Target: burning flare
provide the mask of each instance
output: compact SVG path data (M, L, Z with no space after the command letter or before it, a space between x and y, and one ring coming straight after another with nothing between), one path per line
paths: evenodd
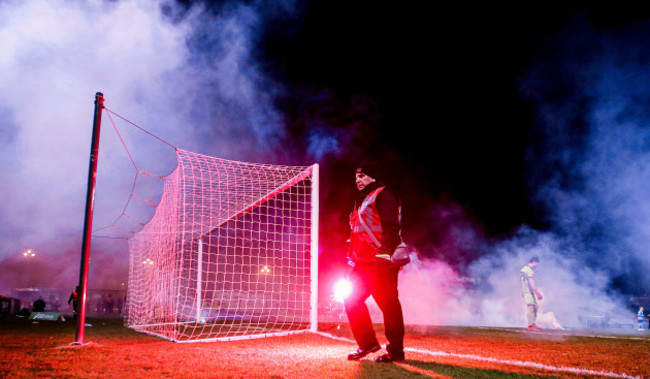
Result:
M334 300L339 302L343 302L352 292L352 285L350 281L344 278L338 280L333 287Z

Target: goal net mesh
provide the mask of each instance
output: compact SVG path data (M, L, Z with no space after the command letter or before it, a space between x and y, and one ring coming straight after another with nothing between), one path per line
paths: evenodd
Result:
M134 330L178 342L187 342L252 338L314 330L316 326L317 263L318 165L306 167L269 165L226 160L177 149L178 162L175 170L164 178L163 194L152 219L137 233L129 239L130 261L125 324Z

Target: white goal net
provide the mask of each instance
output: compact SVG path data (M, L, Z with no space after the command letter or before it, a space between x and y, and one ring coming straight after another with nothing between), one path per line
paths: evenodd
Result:
M127 294L126 325L134 330L178 342L225 340L263 337L313 330L317 328L318 165L306 167L269 165L225 160L177 149L178 165L172 173L165 177L163 195L152 219L129 240L130 256L129 285Z

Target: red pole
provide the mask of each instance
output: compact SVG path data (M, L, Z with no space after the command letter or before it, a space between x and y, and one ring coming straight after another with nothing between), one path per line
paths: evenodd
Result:
M102 92L97 92L95 98L95 104L93 128L88 179L84 228L81 258L81 262L79 284L80 289L79 298L79 306L75 337L75 344L83 344L84 340L87 298L88 273L91 242L93 214L94 208L94 198L96 183L98 155L98 151L102 113L104 100Z

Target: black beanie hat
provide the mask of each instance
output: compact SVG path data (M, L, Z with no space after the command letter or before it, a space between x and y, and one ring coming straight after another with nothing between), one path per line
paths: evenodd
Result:
M357 173L362 173L374 179L378 180L382 178L383 174L382 167L379 162L373 161L368 161L360 165L356 170Z

